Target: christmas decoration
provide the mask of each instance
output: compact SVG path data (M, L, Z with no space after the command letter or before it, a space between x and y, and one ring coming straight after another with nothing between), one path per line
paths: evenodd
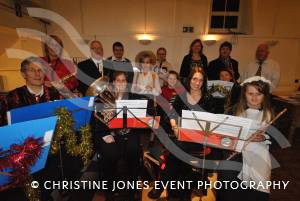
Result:
M92 143L90 127L89 125L84 126L80 128L81 140L80 144L76 143L80 140L77 139L76 132L73 127L74 123L71 112L69 112L66 108L62 107L57 110L55 114L58 116L58 121L57 123L53 141L52 140L51 151L52 154L56 154L58 152L59 146L60 141L63 140L65 141L65 146L68 154L75 157L80 156L82 159L84 165L86 166L89 160L93 153L92 147L93 147Z
M0 186L0 192L11 188L18 187L24 187L27 196L30 201L39 201L39 193L38 189L34 189L28 186L31 180L29 175L30 171L30 167L35 164L40 155L42 150L43 140L42 138L35 139L32 137L28 137L23 144L15 144L11 145L9 149L4 151L0 150L0 171L2 171L8 168L12 170L9 173L5 172L0 172L3 175L9 176L12 179L9 183L3 186Z

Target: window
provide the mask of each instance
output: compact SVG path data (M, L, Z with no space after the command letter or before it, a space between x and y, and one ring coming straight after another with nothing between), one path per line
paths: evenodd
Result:
M229 28L232 31L237 31L239 27L240 19L240 0L212 0L210 23L209 32L212 33L220 33L229 32Z

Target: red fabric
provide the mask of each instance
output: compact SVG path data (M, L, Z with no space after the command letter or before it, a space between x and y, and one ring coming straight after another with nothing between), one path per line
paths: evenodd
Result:
M44 86L44 94L37 100L35 96L35 95L30 93L25 85L23 86L15 89L9 92L5 98L1 98L0 96L0 126L8 124L7 123L7 117L6 112L12 109L29 105L34 104L46 102L63 99L63 97L55 88L51 87L51 88Z
M179 94L183 93L184 89L183 87L177 87L173 89L168 87L169 86L165 86L161 88L162 94L160 94L170 102L172 98L178 94Z
M53 61L51 61L51 66L49 65L47 65L48 71L46 76L45 81L56 81L65 77L69 75L74 74L74 76L69 79L66 81L65 82L65 87L72 91L77 88L78 82L75 75L76 70L76 68L73 62L69 60L63 59L57 59ZM42 57L43 60L48 64L49 64L49 59L46 57ZM54 71L55 73L52 72Z
M167 86L165 86L161 88L162 93L161 93L164 98L169 102L170 102L170 101L174 95L175 97L176 95L176 90L174 88L170 88Z
M184 90L184 88L183 87L179 87L174 89L169 88L168 86L165 86L161 88L162 92L160 96L156 97L156 100L160 107L166 112L170 111L171 109L171 99L177 95L177 94L181 94Z

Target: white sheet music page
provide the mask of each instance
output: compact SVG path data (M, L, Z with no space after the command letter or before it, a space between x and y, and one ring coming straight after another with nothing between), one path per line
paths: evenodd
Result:
M218 126L213 132L213 133L232 137L240 139L236 147L237 151L241 150L245 140L247 139L249 134L252 130L251 127L253 124L253 120L247 118L232 116L233 115L216 114L205 112L182 110L181 128L199 130L205 129L208 122L210 123L209 131ZM201 124L202 128L200 126L197 121Z
M127 115L128 118L132 118L134 116L130 113L133 113L136 117L143 118L141 117L146 117L147 106L148 100L116 100L116 104L117 112L118 112L125 106L127 106L128 110ZM118 114L117 118L123 118L123 113L122 111Z

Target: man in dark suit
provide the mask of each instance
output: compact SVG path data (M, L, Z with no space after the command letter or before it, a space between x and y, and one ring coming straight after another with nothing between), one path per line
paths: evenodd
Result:
M84 96L88 88L94 81L102 76L108 76L108 70L104 68L103 59L103 47L100 41L95 40L90 43L91 58L90 58L79 63L78 64L77 77L79 85L78 86L78 91Z
M210 62L207 71L207 75L209 80L219 80L220 69L227 68L231 70L234 76L234 80L236 81L239 79L240 75L238 69L238 62L230 57L230 56L232 49L232 44L226 41L220 45L219 54L219 58L216 59Z
M113 48L113 56L107 58L106 63L104 66L108 68L110 72L109 74L110 78L111 81L113 77L113 73L116 71L121 71L126 72L127 76L127 80L129 84L131 84L133 79L133 68L131 64L130 60L124 57L124 45L120 42L115 42L113 45L112 50Z

